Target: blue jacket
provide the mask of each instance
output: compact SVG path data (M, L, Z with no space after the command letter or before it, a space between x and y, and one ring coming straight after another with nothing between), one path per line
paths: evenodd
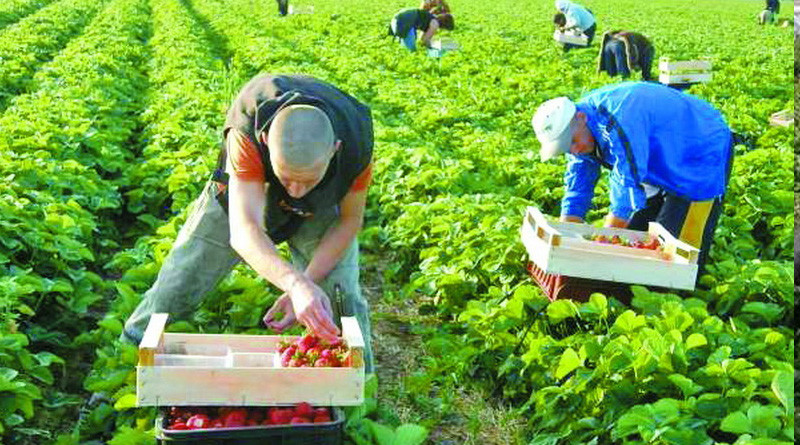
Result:
M561 215L584 217L590 206L595 185L599 177L601 165L611 169L609 181L611 213L620 218L629 219L635 211L645 207L646 197L642 184L646 183L688 200L701 201L713 199L725 194L727 167L732 154L731 133L721 114L708 103L698 98L659 84L644 82L622 82L593 91L576 103L577 110L586 113L588 126L596 142L596 153L583 155L567 154L568 164L565 174L565 195L562 201Z

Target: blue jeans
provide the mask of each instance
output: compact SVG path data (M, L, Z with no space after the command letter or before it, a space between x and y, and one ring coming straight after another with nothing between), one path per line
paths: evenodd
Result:
M602 58L603 58L602 63L604 70L612 77L620 74L624 79L630 76L630 71L628 68L627 56L624 43L621 41L613 39L607 43L603 49Z
M401 39L406 48L413 52L416 50L416 29L412 27L409 31L406 36L402 37Z

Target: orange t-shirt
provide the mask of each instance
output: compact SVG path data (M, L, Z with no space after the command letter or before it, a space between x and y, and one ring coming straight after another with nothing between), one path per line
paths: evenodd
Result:
M250 181L265 180L265 174L264 167L259 153L254 143L250 138L234 128L228 131L227 144L228 157L232 170L230 173L234 175L239 179ZM372 172L372 163L370 163L356 178L350 188L351 192L360 192L366 190L371 182Z

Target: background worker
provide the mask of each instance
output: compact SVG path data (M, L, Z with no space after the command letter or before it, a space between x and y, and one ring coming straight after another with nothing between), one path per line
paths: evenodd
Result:
M420 7L420 9L431 12L440 24L442 28L451 30L454 29L454 21L450 7L445 0L422 0Z
M780 0L766 0L765 9L770 10L776 18L780 11Z
M610 211L605 219L605 226L645 230L649 221L657 221L675 236L700 250L698 265L705 264L715 228L721 211L733 155L732 134L721 114L708 103L698 98L657 83L643 82L624 82L604 87L589 93L575 104L565 96L544 102L533 115L532 124L541 146L541 158L545 161L564 152L568 158L561 212L561 221L582 222L589 209L601 167L609 169Z
M370 109L334 86L308 76L292 75L260 75L246 84L228 110L217 168L184 224L154 283L125 324L123 339L139 343L151 315L156 312L168 312L174 318L187 318L199 305L204 297L242 259L260 275L283 292L263 319L267 325L280 332L298 321L324 340L333 341L341 333L335 322L341 315L356 316L364 336L366 371L372 373L373 363L367 302L360 292L357 235L361 228L372 169L373 129ZM279 256L276 246L286 240L292 257L291 265ZM285 317L276 319L279 311Z
M398 12L392 19L389 28L388 35L396 37L411 51L416 51L417 29L423 32L421 39L425 47L430 47L432 38L441 26L445 29L451 29L452 22L441 25L435 18L431 12L420 9L408 9Z
M279 14L282 16L286 16L288 13L288 8L289 0L275 0L277 1Z
M554 24L560 31L565 32L575 30L579 30L588 37L587 46L590 46L596 31L596 22L593 14L586 8L576 3L566 0L555 0L555 7L557 11L553 19ZM583 46L566 43L563 48L565 52L572 48L578 48Z
M619 74L624 78L628 78L633 70L641 70L643 81L651 80L651 68L655 53L653 45L644 35L628 31L617 30L604 33L601 40L598 68L598 72L606 71L611 78Z

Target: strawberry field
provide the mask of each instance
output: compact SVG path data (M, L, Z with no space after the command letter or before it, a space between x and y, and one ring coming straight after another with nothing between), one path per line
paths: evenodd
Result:
M536 206L549 215L558 215L565 161L541 163L530 119L540 102L563 94L572 98L620 79L596 73L597 46L564 54L552 39L553 2L450 0L457 28L442 32L462 46L438 59L411 52L384 35L392 14L416 1L299 0L291 5L313 5L313 13L279 17L273 0L2 0L0 10L0 262L0 444L154 444L155 408L134 408L137 347L117 341L123 324L155 277L194 198L198 196L214 165L225 111L240 87L258 73L305 73L335 84L371 107L375 126L375 168L361 244L362 279L373 308L378 378L367 382L367 404L346 410L345 440L352 444L656 444L791 444L795 436L795 361L793 259L796 128L769 125L770 114L794 107L794 43L792 29L755 23L763 2L744 0L585 0L598 20L598 32L625 28L649 35L659 56L682 60L706 57L713 62L713 81L688 90L719 108L732 128L750 139L752 147L738 146L725 205L706 274L695 291L662 295L637 286L627 306L612 295L594 294L588 302L549 301L529 277L519 229L526 206ZM280 291L240 265L207 298L191 320L171 320L168 331L270 335L260 319ZM607 211L606 185L601 179L589 220L599 220ZM790 17L790 4L784 3L781 16Z

